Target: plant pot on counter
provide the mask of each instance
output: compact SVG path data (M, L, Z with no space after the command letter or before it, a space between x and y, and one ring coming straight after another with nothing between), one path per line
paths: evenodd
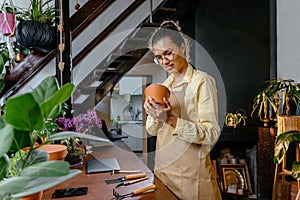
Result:
M41 146L37 149L46 151L49 155L48 161L53 160L61 160L63 161L67 155L67 146L60 144L46 144ZM30 147L26 147L22 149L26 152L28 151Z
M48 53L54 49L55 49L56 45L56 28L46 24L35 21L25 20L24 21L20 21L16 29L16 41L22 46L28 49L41 53Z
M24 197L20 198L20 200L42 200L43 192L44 191L40 191L40 192L29 195Z
M61 160L63 161L67 155L67 146L59 144L45 144L47 145L43 145L37 149L43 150L47 152L48 152L49 156L49 161L52 160Z

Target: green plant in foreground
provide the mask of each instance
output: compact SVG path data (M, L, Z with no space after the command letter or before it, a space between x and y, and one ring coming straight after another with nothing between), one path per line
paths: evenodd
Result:
M1 48L0 57L0 94L1 92L4 88L5 86L5 82L6 74L3 73L6 62L9 60L9 53L7 49L5 48Z
M82 172L79 170L70 170L70 163L63 161L48 161L48 153L38 149L39 146L52 141L70 138L84 138L99 141L108 141L108 140L93 136L81 133L69 131L52 134L47 136L42 144L35 146L36 141L40 137L39 132L45 128L47 119L57 117L61 110L61 106L71 95L75 88L73 84L68 83L59 88L55 77L51 76L43 80L33 91L14 97L9 98L6 103L4 115L0 116L0 199L18 198L47 189L65 181ZM11 177L7 177L10 166L10 155L17 152L19 159L14 161L16 164L16 174ZM21 149L28 146L30 147L26 154L21 154Z

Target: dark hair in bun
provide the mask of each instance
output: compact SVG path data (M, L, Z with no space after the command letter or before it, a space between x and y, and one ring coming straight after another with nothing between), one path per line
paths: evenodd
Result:
M162 39L166 37L168 37L179 47L183 44L185 45L186 49L186 58L189 62L189 54L188 56L189 50L189 45L186 38L185 37L181 31L181 28L175 22L171 20L168 20L161 23L159 28L155 30L151 37L149 41L149 48L152 49L153 45Z

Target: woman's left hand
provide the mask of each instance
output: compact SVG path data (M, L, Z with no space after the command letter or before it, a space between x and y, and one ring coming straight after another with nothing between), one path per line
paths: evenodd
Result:
M166 106L166 108L163 108L160 104L156 103L150 96L145 100L144 104L144 108L147 114L154 118L159 120L160 121L165 122L167 118L167 114L170 110L171 112L171 107L169 103L165 97L163 99Z

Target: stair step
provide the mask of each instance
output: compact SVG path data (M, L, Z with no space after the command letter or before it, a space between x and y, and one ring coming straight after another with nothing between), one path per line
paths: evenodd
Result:
M102 69L95 69L93 72L92 80L93 79L95 81L103 81L106 77L111 76L116 73L117 73L117 70L114 68L108 68L112 70Z
M128 38L124 41L120 47L120 50L121 48L123 52L129 52L135 49L147 47L148 46L147 42L148 43L147 39L143 38L140 38L135 37L131 38Z
M156 23L154 22L146 22L144 23L143 23L142 27L159 27L161 22Z

